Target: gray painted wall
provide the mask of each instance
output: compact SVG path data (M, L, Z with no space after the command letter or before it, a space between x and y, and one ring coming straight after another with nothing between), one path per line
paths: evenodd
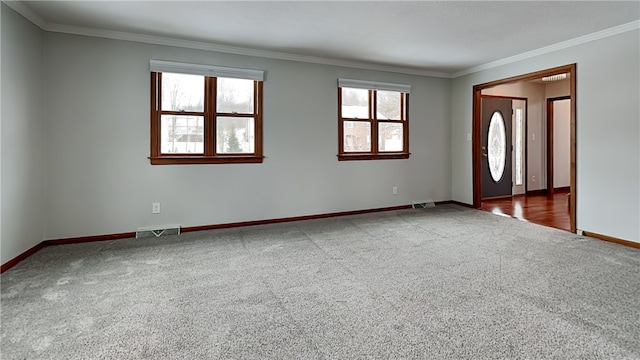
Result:
M45 178L44 155L46 148L46 122L42 105L42 60L43 32L3 3L1 7L1 50L2 56L1 71L1 133L0 152L2 168L0 184L0 215L2 222L0 232L0 259L3 264L42 241L45 218L45 197L44 188Z
M577 62L577 229L640 242L640 117L640 68L640 30L633 30L628 32L528 59L459 77L452 81L452 96L456 105L452 107L451 140L452 162L452 195L454 200L472 203L472 183L471 142L465 137L471 132L472 118L472 86L500 79Z
M472 202L471 143L466 137L471 131L471 87L476 84L575 62L578 66L578 228L640 242L640 167L639 42L638 30L450 80L244 56L53 33L45 33L2 4L2 122L0 158L2 164L1 187L1 260L3 264L42 240L133 231L138 227L175 223L190 226L306 215L409 204L414 199L452 200ZM257 164L155 166L149 165L149 59L156 59L261 69L266 70L264 120L265 163ZM410 124L411 160L337 162L336 79L340 77L411 84ZM151 215L151 202L162 202L162 214ZM391 187L397 186L400 194L392 196Z
M298 216L411 204L412 200L432 199L436 201L450 199L450 80L417 76L269 59L53 33L46 33L46 65L47 120L49 124L47 155L47 220L45 237L49 239L133 231L139 227L173 224L192 226ZM149 62L155 59L266 70L264 93L264 153L267 157L263 164L189 165L149 165ZM410 84L410 160L397 160L337 162L337 81L340 77L396 83ZM161 202L162 214L151 214L151 202ZM397 186L399 195L392 195L392 186Z

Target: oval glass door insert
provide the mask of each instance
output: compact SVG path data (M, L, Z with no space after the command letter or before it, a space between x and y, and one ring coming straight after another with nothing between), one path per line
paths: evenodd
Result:
M498 183L503 178L506 161L506 130L503 116L499 111L495 111L492 116L489 124L488 133L488 160L490 173L494 182Z

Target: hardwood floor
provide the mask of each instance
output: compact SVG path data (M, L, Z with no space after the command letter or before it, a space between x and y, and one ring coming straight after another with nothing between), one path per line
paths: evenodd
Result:
M570 219L569 212L568 191L556 191L552 197L545 194L537 195L520 195L499 199L483 200L481 209L495 214L513 217L522 220L546 226L560 229L570 231Z

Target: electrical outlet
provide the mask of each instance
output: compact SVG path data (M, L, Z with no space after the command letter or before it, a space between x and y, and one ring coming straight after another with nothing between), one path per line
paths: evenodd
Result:
M160 209L160 203L152 203L152 213L155 214L159 214L161 212Z
M398 187L394 186L392 189L392 194L394 195L398 195Z
M532 177L532 182L536 182L536 177L534 174Z

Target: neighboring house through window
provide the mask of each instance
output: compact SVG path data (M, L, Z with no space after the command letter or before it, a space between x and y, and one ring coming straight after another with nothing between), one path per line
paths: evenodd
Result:
M262 147L262 86L264 75L263 71L190 64L151 60L151 152L150 159L152 164L202 164L225 163L259 163L263 162Z
M338 100L339 144L338 160L409 159L409 151L408 102L410 89L409 85L392 84L348 79L338 79Z

